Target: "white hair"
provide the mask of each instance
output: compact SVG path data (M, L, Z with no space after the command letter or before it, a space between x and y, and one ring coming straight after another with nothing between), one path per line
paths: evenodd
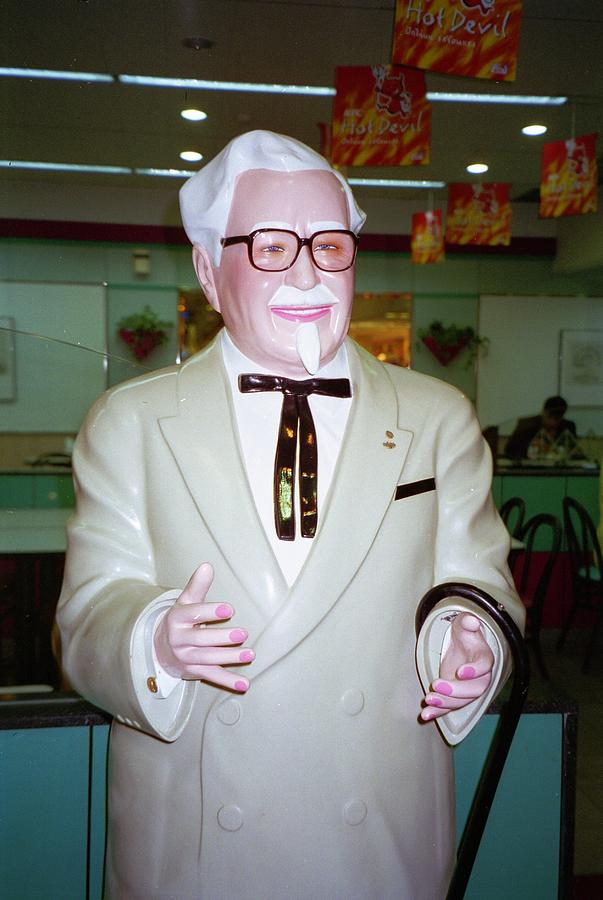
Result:
M347 199L351 231L358 232L364 223L366 216L356 203L351 190L345 178L331 166L325 158L297 140L268 131L255 130L236 137L215 157L198 172L185 182L180 191L180 206L183 225L191 243L203 245L209 252L215 265L219 266L221 255L220 239L224 236L233 196L237 176L251 169L264 169L282 172L290 172L306 170L321 170L331 172L341 184Z

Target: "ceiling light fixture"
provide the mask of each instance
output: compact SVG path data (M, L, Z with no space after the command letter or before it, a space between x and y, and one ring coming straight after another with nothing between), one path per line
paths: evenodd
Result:
M528 136L538 136L544 134L547 130L547 126L539 124L533 124L522 127L522 133Z
M202 89L209 90L288 94L294 94L312 96L332 96L336 93L334 88L317 86L277 84L268 84L205 80L188 78L173 78L149 76L124 75L117 76L119 82L131 85L167 88Z
M128 167L105 165L77 164L45 162L37 161L5 160L0 160L0 168L7 168L37 170L74 172L89 172L109 174L132 174L132 169Z
M335 88L329 86L305 85L269 84L151 76L122 74L116 76L118 81L124 84L164 88L175 88L286 94L313 96L332 96L336 94ZM454 92L428 91L426 95L428 100L436 102L531 105L549 105L556 106L565 104L569 99L565 96L518 95ZM113 82L115 78L111 75L103 73L72 72L68 70L54 70L19 68L0 68L0 76L48 79L59 79L83 81Z
M466 170L472 174L482 174L488 171L489 168L487 164L483 163L474 163L467 166Z
M426 94L427 99L434 102L476 103L489 104L540 105L551 105L556 106L565 104L569 98L565 96L541 96L519 95L490 94L480 93L428 92Z
M384 179L354 178L353 177L346 179L350 185L381 188L442 188L446 186L446 182L440 181L412 180Z
M116 81L112 75L101 73L79 72L67 70L53 70L24 68L4 67L0 67L0 77L13 77L35 79L65 80L91 82L101 82L110 83Z
M136 175L160 177L188 178L196 174L196 171L182 170L171 168L167 169L161 168L136 168L134 171Z
M187 150L189 151L183 151L179 153L180 158L188 162L199 162L203 158L202 154L197 151Z
M207 117L207 113L197 109L191 108L182 110L180 114L182 118L183 118L189 121L197 122L205 120Z

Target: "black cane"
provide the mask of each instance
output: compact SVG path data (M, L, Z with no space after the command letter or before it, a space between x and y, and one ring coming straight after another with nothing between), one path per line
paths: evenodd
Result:
M462 900L466 890L494 798L523 707L528 690L530 669L529 659L523 638L517 626L501 604L484 591L465 583L443 583L432 588L422 599L416 612L416 629L418 633L430 611L441 600L458 597L468 600L487 613L499 628L509 645L513 661L513 678L511 692L501 711L499 721L481 777L476 791L457 854L456 864L447 895L446 900Z

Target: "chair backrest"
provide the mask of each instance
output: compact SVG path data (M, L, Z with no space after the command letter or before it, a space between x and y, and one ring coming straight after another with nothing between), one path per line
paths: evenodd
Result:
M601 549L598 539L594 523L585 507L573 498L565 497L563 501L564 528L570 556L570 564L573 579L600 585L603 577L603 565Z
M502 506L499 513L510 534L514 537L519 538L522 531L523 522L525 515L525 501L519 497L511 497Z
M561 545L563 531L559 519L551 514L543 513L531 517L523 527L519 537L526 547L522 556L518 590L524 600L528 600L528 591L531 601L531 614L532 620L540 620L549 582ZM534 551L543 551L547 553L545 563L539 574L535 576Z

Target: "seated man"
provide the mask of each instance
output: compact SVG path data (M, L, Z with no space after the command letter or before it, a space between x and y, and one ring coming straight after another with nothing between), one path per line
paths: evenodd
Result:
M528 458L533 453L534 457L545 456L547 451L558 441L564 431L568 431L574 439L576 435L576 427L574 422L564 418L567 407L566 401L560 396L553 396L546 400L541 414L526 418L519 419L513 434L509 437L505 449L505 455L512 459Z
M445 896L455 850L452 755L432 718L453 743L475 723L504 679L506 648L482 613L473 615L457 597L435 609L421 631L418 652L425 693L416 672L414 620L419 599L437 582L474 582L523 622L506 563L510 541L490 497L491 457L470 404L457 389L406 369L385 365L345 338L352 308L357 233L364 220L345 181L324 159L295 140L260 131L238 137L184 185L180 199L196 270L209 302L224 315L225 329L207 349L183 363L115 387L94 406L80 434L74 456L78 506L69 527L68 561L59 612L66 670L78 692L115 715L110 741L107 897L128 900L291 900L440 900Z

